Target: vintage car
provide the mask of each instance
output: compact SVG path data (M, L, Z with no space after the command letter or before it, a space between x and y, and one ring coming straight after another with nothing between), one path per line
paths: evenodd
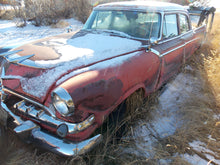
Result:
M39 146L61 155L72 156L83 154L89 151L102 141L102 134L94 135L94 131L101 126L107 117L124 101L132 94L139 90L143 90L145 97L157 90L175 74L176 74L181 66L200 46L206 32L206 25L201 25L193 29L191 23L188 11L182 6L170 3L139 1L132 2L130 1L105 4L95 7L91 15L84 26L83 29L76 33L69 33L40 40L30 43L0 54L1 58L1 67L0 71L1 79L1 99L0 120L2 125L12 130L23 139L29 142L33 142Z

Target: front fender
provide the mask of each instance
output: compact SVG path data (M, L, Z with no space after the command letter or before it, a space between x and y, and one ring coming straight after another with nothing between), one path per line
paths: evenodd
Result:
M123 84L121 80L114 76L113 77L107 76L100 76L102 75L101 71L88 71L90 72L83 73L75 77L71 78L62 84L60 86L67 90L70 94L72 97L75 104L78 109L82 109L90 112L103 111L115 104L116 101L121 97L122 93Z
M110 72L114 73L115 72L109 70L111 70L111 68L107 68L107 69L91 71L86 72L73 77L69 79L60 85L60 87L61 87L68 91L73 100L74 103L76 108L76 112L75 115L77 114L81 114L85 117L89 114L94 114L96 117L96 121L100 126L104 120L109 113L110 113L116 108L120 101L123 94L123 83L116 75L112 74L104 74L107 72L111 73Z

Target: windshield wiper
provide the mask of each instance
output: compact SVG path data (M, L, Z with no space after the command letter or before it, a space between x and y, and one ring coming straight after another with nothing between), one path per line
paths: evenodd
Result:
M83 31L88 31L94 33L98 33L99 34L104 32L105 33L111 34L117 36L119 36L127 38L133 38L131 36L123 32L114 30L104 29L83 29Z
M128 38L131 38L131 36L123 32L114 30L105 29L101 29L101 31L109 33L115 35Z

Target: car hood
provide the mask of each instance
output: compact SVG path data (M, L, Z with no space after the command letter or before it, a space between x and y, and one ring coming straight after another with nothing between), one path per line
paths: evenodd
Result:
M27 44L15 49L16 50L23 50L13 56L27 56L33 54L35 55L28 59L22 61L19 66L12 64L7 68L6 76L10 77L11 82L14 75L17 80L12 83L4 84L14 90L18 90L18 92L33 96L43 101L52 88L58 85L57 81L62 83L61 79L70 73L72 77L73 76L90 70L89 66L111 59L118 56L129 54L139 49L141 45L141 42L129 38L118 36L114 36L109 33L94 33L82 31L74 35L72 34L66 34L59 36L49 38L40 40L29 44Z

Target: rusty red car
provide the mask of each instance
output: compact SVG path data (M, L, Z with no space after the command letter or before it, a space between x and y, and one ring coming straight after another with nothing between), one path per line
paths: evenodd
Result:
M95 7L82 30L76 33L69 33L39 40L0 54L1 58L0 81L1 85L0 118L1 124L12 130L24 140L35 143L39 146L61 155L72 156L83 154L89 151L102 141L102 134L93 135L94 131L101 126L107 117L124 101L132 94L141 89L144 91L144 95L147 96L157 90L173 76L187 59L199 48L206 34L206 25L201 23L196 27L192 27L189 13L186 8L180 5L169 3L142 1L130 2L132 1L103 4Z

